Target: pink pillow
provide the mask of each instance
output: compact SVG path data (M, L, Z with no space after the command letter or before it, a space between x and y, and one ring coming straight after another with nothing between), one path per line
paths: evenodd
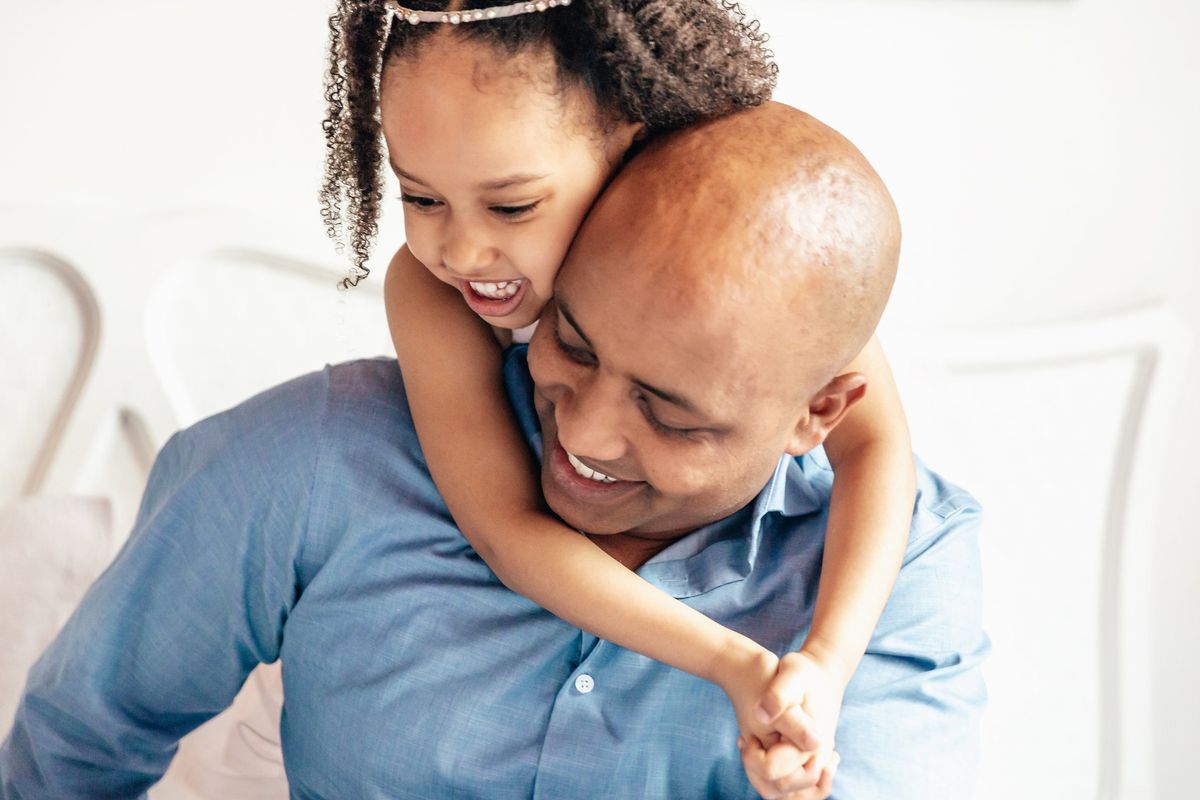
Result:
M112 512L108 499L96 497L46 497L26 498L0 508L0 607L11 613L0 614L0 640L4 645L0 655L0 731L8 732L29 669L57 634L90 586L116 554L119 544L112 532Z

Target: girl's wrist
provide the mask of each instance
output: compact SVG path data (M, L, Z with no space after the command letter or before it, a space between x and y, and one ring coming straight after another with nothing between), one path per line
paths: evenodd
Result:
M822 637L809 634L799 651L822 667L831 675L838 679L844 688L857 669L862 653Z
M721 644L713 661L709 674L703 677L722 688L728 693L735 684L747 674L758 674L771 665L779 663L775 655L744 635L729 631L725 641Z

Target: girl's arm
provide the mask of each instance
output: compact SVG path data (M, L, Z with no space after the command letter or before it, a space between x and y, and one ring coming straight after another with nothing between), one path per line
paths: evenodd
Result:
M799 652L786 654L755 712L757 723L773 725L794 742L807 736L827 747L833 740L844 692L866 649L897 576L908 539L915 493L915 470L907 425L894 380L878 341L874 337L846 370L866 375L868 392L826 439L825 446L835 476L817 599L811 629Z
M468 309L458 291L435 278L404 246L392 260L385 281L385 301L389 325L401 367L414 424L432 476L463 535L508 588L526 596L564 620L595 635L718 684L728 693L743 721L774 670L775 657L748 638L727 629L656 588L610 557L590 540L543 510L537 469L510 410L501 377L501 349L487 325ZM749 675L756 675L757 687L747 686ZM749 723L744 727L765 732L765 728Z
M848 682L863 655L896 579L909 535L915 492L915 469L906 418L891 371L878 340L874 337L845 371L863 373L867 379L867 394L828 435L824 446L835 473L820 582L812 627L802 649L833 667L839 677Z

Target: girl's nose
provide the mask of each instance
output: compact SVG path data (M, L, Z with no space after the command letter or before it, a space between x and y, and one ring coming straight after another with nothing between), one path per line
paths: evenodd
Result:
M454 274L467 278L483 276L495 261L495 250L470 232L459 229L449 231L442 249L442 261L445 268Z

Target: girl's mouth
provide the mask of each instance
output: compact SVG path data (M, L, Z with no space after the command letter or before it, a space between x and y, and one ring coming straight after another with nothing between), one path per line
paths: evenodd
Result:
M461 290L467 303L476 314L485 317L502 317L513 313L521 304L527 289L527 282L524 278L500 281L461 281Z

